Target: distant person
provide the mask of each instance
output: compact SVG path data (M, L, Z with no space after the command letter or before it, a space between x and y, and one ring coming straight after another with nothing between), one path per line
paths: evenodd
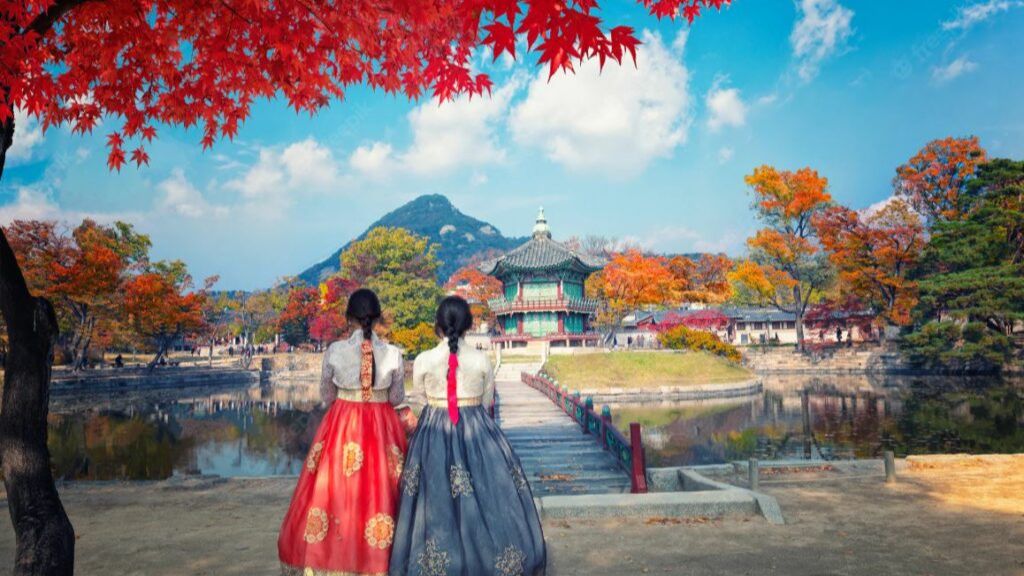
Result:
M406 451L406 433L393 407L404 400L404 363L401 351L374 335L373 328L382 316L378 297L371 290L361 289L351 294L345 316L355 329L350 338L332 343L324 355L320 390L322 399L329 408L318 429L305 461L278 539L278 548L283 574L375 575L387 573L398 503L398 486Z
M117 368L123 368L124 366L123 356L120 353L115 357L114 362L114 367Z
M234 353L234 349L233 346L229 346L228 351L228 353L229 357L233 357Z
M539 517L525 472L509 443L489 412L494 400L494 375L487 355L466 345L464 336L472 325L472 314L466 301L456 295L443 299L436 313L436 332L446 340L415 358L413 380L416 396L425 395L427 403L421 414L419 425L410 442L401 485L401 502L396 523L389 575L444 574L471 576L510 574L535 576L545 573L546 551Z
M842 343L842 331L841 327L837 327L836 330L836 339L838 343Z

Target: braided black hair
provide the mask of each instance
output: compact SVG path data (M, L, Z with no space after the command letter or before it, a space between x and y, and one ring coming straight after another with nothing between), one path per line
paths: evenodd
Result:
M373 327L379 320L382 314L380 302L376 294L371 289L361 288L352 293L348 300L345 315L347 320L360 326L364 340L372 340ZM374 382L376 375L376 367L374 362L372 373Z
M449 296L442 300L437 310L435 327L438 333L444 335L448 340L449 349L452 354L457 354L459 341L466 332L470 330L473 324L473 317L468 303L459 296Z

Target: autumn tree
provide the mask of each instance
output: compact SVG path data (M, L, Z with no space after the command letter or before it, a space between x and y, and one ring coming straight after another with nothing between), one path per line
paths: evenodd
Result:
M813 225L829 259L838 272L841 284L860 301L877 312L879 321L883 324L902 326L911 323L911 313L917 302L917 282L910 277L925 244L924 228L920 218L904 200L894 199L875 211L863 214L841 206L830 207L813 218Z
M965 138L948 137L930 142L903 165L898 168L893 184L896 195L905 198L916 211L926 217L930 223L962 219L969 209L969 200L966 194L968 184L975 177L978 166L986 162L986 152L980 145L978 138L973 136Z
M602 299L604 305L597 320L616 329L620 327L626 315L647 306L664 306L675 301L677 295L678 279L668 265L667 258L645 255L637 250L630 250L622 253L614 254L602 270L590 276L586 286L588 296Z
M701 254L698 258L694 259L687 256L674 256L668 260L668 267L672 272L675 279L674 291L676 300L681 302L702 303L720 303L726 301L731 295L731 285L728 278L728 274L734 264L731 259L723 254Z
M502 285L499 280L480 271L478 267L479 262L471 262L454 273L444 285L444 290L461 296L469 302L475 320L478 324L483 322L492 323L494 316L488 304L490 300L502 297Z
M432 321L434 311L442 293L437 283L437 274L440 264L436 256L436 247L427 239L402 228L379 227L372 230L362 239L351 244L340 257L343 276L375 291L381 302L387 323L393 328L412 328L420 323Z
M309 340L309 326L320 310L320 298L318 289L306 286L294 286L289 290L285 306L278 318L278 329L286 341L292 345L300 344Z
M827 260L821 252L817 244L812 223L813 218L825 210L831 202L827 179L808 167L795 172L778 170L770 166L761 166L744 179L754 194L753 207L757 216L766 226L748 239L749 259L739 262L729 276L737 288L740 300L748 300L759 305L769 305L781 311L794 314L799 351L803 349L804 336L803 317L808 307L830 281L830 272Z
M526 51L538 53L537 62L551 71L572 70L575 62L596 58L602 63L634 56L638 41L631 27L607 27L598 16L598 3L421 0L332 3L297 0L198 3L184 0L0 0L0 176L15 134L14 109L20 107L49 127L65 124L80 134L94 129L101 118L109 118L107 165L119 170L129 159L138 166L149 162L145 144L156 137L158 124L200 128L203 148L210 148L219 137L234 137L256 99L282 96L297 111L313 112L344 96L349 86L360 85L417 98L429 90L441 103L461 94L481 94L490 90L492 80L471 70L478 48L486 47L496 59L506 53L516 57L517 36L525 38ZM0 454L17 543L15 574L70 574L73 568L74 534L53 485L46 445L46 417L51 353L57 327L50 303L30 293L5 237L0 232L0 310L5 320L10 344L0 416ZM726 5L729 0L637 0L655 17L695 19L704 8Z
M149 237L137 233L130 224L118 222L111 226L104 226L87 219L68 234L65 227L55 222L37 221L15 221L6 229L9 242L25 271L29 288L54 302L62 334L58 341L67 351L71 367L76 370L84 368L99 325L103 325L108 332L121 317L122 287L131 273L136 272L148 261Z
M341 271L344 277L361 285L366 285L371 278L383 275L410 276L425 278L436 274L440 264L436 255L437 247L430 243L428 238L417 235L404 228L377 227L369 231L365 237L351 244L340 256Z
M137 334L152 341L155 348L155 354L148 366L151 370L158 365L173 344L186 335L203 330L204 316L203 310L209 288L216 279L208 279L202 289L194 290L193 281L182 262L156 263L153 268L134 277L124 287L125 309L131 326Z

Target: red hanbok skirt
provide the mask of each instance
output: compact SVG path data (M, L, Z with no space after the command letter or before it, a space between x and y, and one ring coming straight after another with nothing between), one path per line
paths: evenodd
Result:
M398 498L398 482L402 472L406 449L406 436L393 407L387 402L361 402L338 399L331 406L320 425L300 476L288 511L282 524L278 545L283 574L317 575L324 574L341 574L354 576L387 574L393 539Z

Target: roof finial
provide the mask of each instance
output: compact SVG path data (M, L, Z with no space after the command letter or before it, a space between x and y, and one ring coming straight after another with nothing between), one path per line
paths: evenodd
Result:
M542 237L551 238L551 233L544 213L544 209L541 205L533 231L533 237L538 238Z

